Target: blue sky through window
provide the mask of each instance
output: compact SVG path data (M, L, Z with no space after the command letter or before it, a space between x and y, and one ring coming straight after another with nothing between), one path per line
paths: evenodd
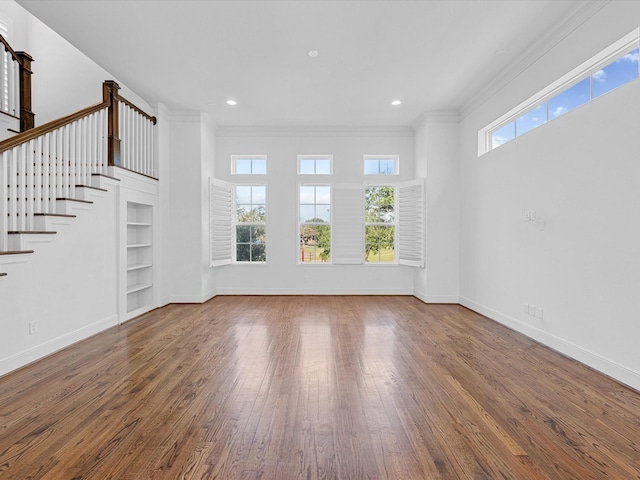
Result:
M516 136L521 135L547 122L547 102L533 109L516 119Z
M592 75L593 82L592 87L593 91L591 95L595 98L637 78L638 78L638 66L639 50L637 49L619 59L604 67Z
M554 119L586 103L590 100L590 78L587 78L560 93L549 100L548 105L549 119Z
M492 133L492 148L497 147L515 138L515 122L510 122L502 127L498 130Z
M490 150L510 141L517 137L586 103L639 77L639 60L640 48L634 50L603 67L577 83L553 96L548 101L538 105L511 121L491 132L491 143Z

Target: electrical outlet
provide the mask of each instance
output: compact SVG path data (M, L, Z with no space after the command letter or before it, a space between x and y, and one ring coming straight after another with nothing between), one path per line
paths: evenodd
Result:
M29 334L32 335L38 332L38 322L34 320L34 321L29 322Z
M541 320L543 319L543 309L541 308L536 308L536 317Z
M529 315L535 316L535 314L536 310L535 305L529 305L529 312L528 310Z
M530 211L526 210L524 215L525 221L526 222L530 221L531 219L530 215Z
M524 312L525 314L529 314L529 304L525 303L524 306Z

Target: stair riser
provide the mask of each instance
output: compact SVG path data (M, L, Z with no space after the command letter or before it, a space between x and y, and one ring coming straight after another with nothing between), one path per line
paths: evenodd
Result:
M119 185L120 181L117 179L112 178L98 175L92 176L91 186L108 190L112 187L116 187Z
M74 218L67 217L59 218L61 217L39 216L34 216L34 229L40 231L59 231L60 227L69 225L73 222Z
M75 214L83 212L89 211L91 207L91 203L76 202L68 200L56 200L56 213L61 214Z
M95 200L104 198L106 196L107 192L90 188L82 187L76 187L76 198L82 200L91 201L95 201Z
M8 242L10 250L36 250L39 244L48 243L52 242L56 234L26 234L10 234Z

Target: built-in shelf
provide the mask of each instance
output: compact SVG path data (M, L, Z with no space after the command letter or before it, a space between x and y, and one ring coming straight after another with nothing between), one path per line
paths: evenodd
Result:
M127 291L127 295L139 292L153 287L153 285L151 284L136 284L128 287Z
M127 312L132 314L152 308L153 296L153 206L141 203L127 202L126 235L127 239L126 248L126 292Z
M141 269L150 268L153 266L150 264L134 264L132 265L128 265L127 267L127 271L139 270Z

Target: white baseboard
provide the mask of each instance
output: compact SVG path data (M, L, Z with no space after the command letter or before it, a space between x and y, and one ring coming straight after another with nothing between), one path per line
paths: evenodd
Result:
M204 303L216 296L217 292L215 291L211 291L203 295L170 295L168 303Z
M525 323L521 321L478 303L468 298L460 297L459 303L468 308L531 338L610 377L640 392L640 372L634 369L618 363L608 358Z
M226 289L220 286L217 290L217 295L413 295L413 290L409 289L391 289L387 288L375 289L360 289L354 288L350 289L338 288L329 288L319 289L314 287L308 288L285 289L273 288L248 288L242 289L234 288Z
M428 295L423 292L414 290L412 295L426 303L456 304L460 303L459 302L459 297L456 295Z
M0 376L8 373L49 355L80 341L90 337L107 329L118 324L118 315L113 315L104 319L63 335L57 338L50 340L7 358L0 359Z

